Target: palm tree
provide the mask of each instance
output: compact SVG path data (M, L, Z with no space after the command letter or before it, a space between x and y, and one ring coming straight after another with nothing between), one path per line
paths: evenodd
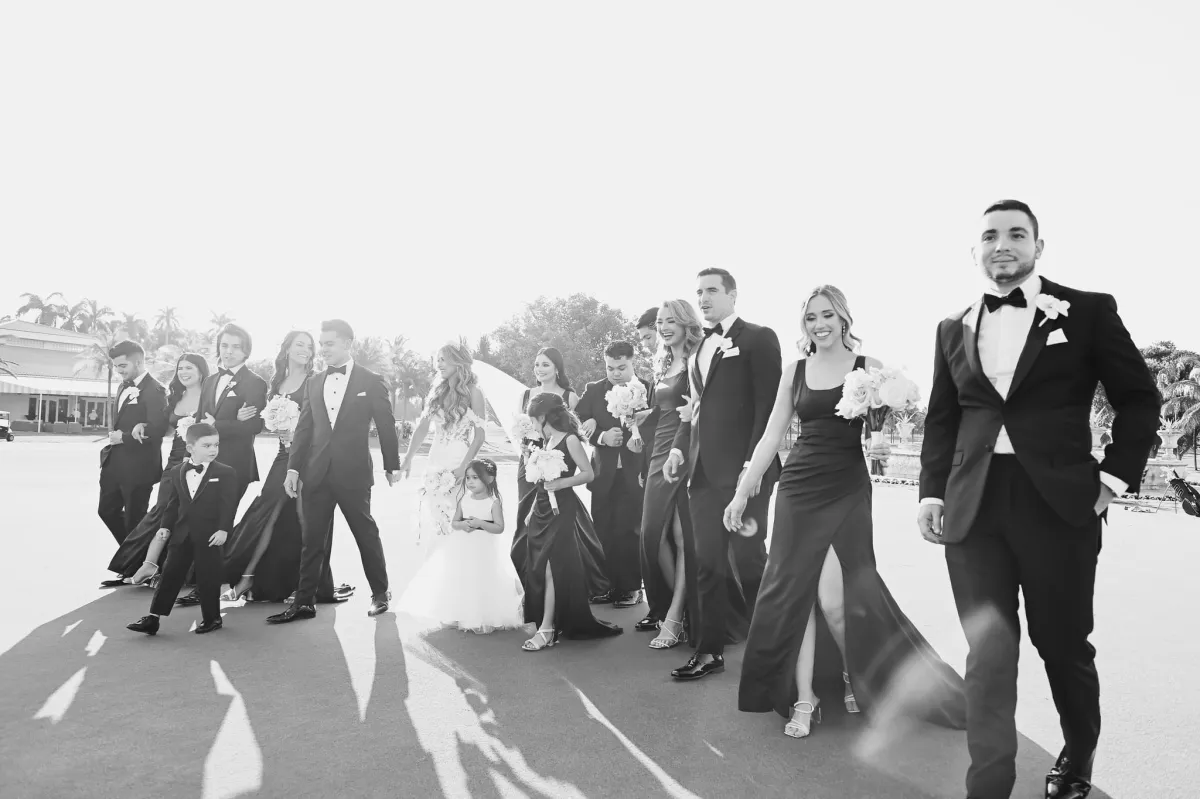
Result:
M175 307L165 307L160 309L155 321L154 332L157 337L157 345L161 347L175 344L180 335L182 328L178 319Z
M35 323L54 327L58 321L66 316L66 306L62 303L63 295L59 292L55 292L43 298L39 295L24 292L21 296L23 302L16 314L18 318L32 312L37 312ZM54 302L56 297L60 302Z
M369 336L362 338L356 338L353 342L351 348L351 356L355 363L382 375L387 381L390 376L391 368L391 348L385 340L377 336Z
M121 313L122 319L114 328L126 338L136 342L147 348L150 342L150 334L147 322L134 313Z
M82 352L77 358L75 364L75 374L88 373L97 378L102 374L106 374L108 386L107 404L111 414L113 398L113 363L108 353L115 344L125 338L122 330L113 329L104 331L102 335L97 337L97 341Z
M434 370L429 359L414 352L407 347L407 342L404 336L398 336L392 341L391 356L391 370L393 391L399 396L401 421L406 421L410 397L424 397L432 387Z
M101 306L96 300L84 299L71 310L81 306L78 325L76 329L80 332L100 334L107 331L114 313L113 309L107 306Z
M210 312L210 328L209 333L210 337L214 337L224 325L236 321L226 313L220 313Z

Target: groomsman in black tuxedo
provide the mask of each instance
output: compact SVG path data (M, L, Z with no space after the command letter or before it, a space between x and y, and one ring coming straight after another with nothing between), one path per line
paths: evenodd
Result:
M937 330L933 379L921 457L919 529L924 539L944 546L954 597L970 647L966 671L970 765L966 778L967 794L978 799L1007 799L1014 788L1017 741L1015 718L1020 631L1018 591L1023 596L1029 635L1043 661L1066 743L1046 780L1046 798L1079 799L1088 795L1101 722L1095 651L1088 638L1093 628L1093 596L1102 525L1109 504L1118 494L1137 490L1158 428L1161 398L1143 359L1122 322L1113 296L1068 288L1037 275L1036 263L1043 251L1037 218L1025 203L1006 199L985 210L973 255L986 280L985 292L970 308L941 322ZM1116 411L1111 440L1100 463L1092 456L1088 414L1098 382Z
M216 427L221 437L218 461L232 467L238 475L238 495L239 503L250 483L260 480L254 448L255 438L264 428L263 412L267 401L268 386L264 380L244 366L252 351L252 340L247 330L231 323L223 326L215 338L220 368L204 381L196 419ZM255 413L251 418L240 419L238 414L244 408Z
M116 397L116 408L108 444L102 449L98 514L119 545L146 514L152 489L160 480L162 473L161 444L168 427L166 390L146 371L144 349L135 342L127 340L118 343L109 350L114 370L123 380Z
M369 442L371 421L375 423L389 487L399 481L399 444L391 403L391 393L381 376L350 360L354 335L349 323L337 319L323 322L318 345L328 369L309 378L306 384L306 395L291 446L285 489L291 497L300 496L303 516L299 584L290 608L267 619L268 623L277 624L316 617L314 602L331 536L334 511L339 507L359 547L364 571L373 593L369 617L386 612L391 598L383 546L370 507L374 465Z
M782 467L776 456L747 504L747 534L730 536L723 524L723 513L765 430L778 389L782 371L781 349L777 335L769 328L747 322L736 314L737 286L730 272L712 267L698 273L697 302L706 323L705 337L690 365L691 394L696 404L692 424L681 424L664 469L664 477L673 482L685 462L691 463L689 498L695 541L699 610L697 651L686 665L671 672L675 679L686 682L724 671L723 651L731 612L744 611L747 618L752 615L766 560L765 541L769 498ZM741 595L730 597L729 574L731 552Z
M634 374L634 348L629 342L619 341L608 346L604 351L607 379L588 384L574 411L583 422L595 421L588 438L593 447L592 465L595 477L589 485L593 520L605 554L605 570L609 591L591 598L593 604L611 603L618 608L633 607L641 602L641 587L639 535L644 491L641 479L646 446L644 442L633 443L631 435L609 411L606 394L616 386L626 385L636 380L641 383L650 399L650 386Z

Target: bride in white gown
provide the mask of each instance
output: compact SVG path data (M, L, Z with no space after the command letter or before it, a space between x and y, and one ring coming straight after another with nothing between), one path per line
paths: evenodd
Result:
M433 439L419 492L421 504L419 542L427 554L423 565L406 589L398 605L399 610L465 630L481 633L523 626L522 602L523 590L508 553L508 537L476 530L453 529L456 512L464 494L464 478L468 466L476 457L485 440L486 401L474 373L472 355L454 344L441 348L437 360L439 379L430 394L400 471L408 477L414 457L432 427Z

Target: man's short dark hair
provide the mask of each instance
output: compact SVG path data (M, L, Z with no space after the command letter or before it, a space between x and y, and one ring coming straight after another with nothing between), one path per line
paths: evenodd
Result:
M338 319L327 320L322 322L321 327L321 332L331 332L335 333L344 340L350 341L354 341L354 335L352 327L345 320Z
M737 289L737 284L730 272L724 269L714 267L703 269L698 273L697 278L715 275L720 276L726 292L730 292Z
M108 353L109 359L115 359L119 357L144 357L145 351L143 347L135 341L128 339L117 343L109 349Z
M1021 201L1012 199L1006 199L995 202L986 209L983 216L996 211L1018 211L1024 213L1030 219L1032 227L1032 235L1035 242L1039 237L1039 222L1029 206L1025 203Z
M636 325L636 329L640 329L648 327L655 327L657 320L659 311L659 307L653 307L644 312L638 320Z
M622 359L626 358L631 359L634 357L634 349L631 343L626 341L617 341L608 345L604 351L604 356L615 359Z
M218 431L214 425L201 422L197 422L188 427L186 434L186 441L190 444L194 444L202 438L219 435Z
M239 325L232 323L226 323L218 332L215 339L215 346L219 352L220 345L223 337L228 336L232 336L236 337L240 340L244 353L248 358L252 352L252 340L249 332Z

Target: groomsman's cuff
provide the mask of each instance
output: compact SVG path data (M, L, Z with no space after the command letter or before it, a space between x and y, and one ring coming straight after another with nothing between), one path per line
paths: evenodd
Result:
M1105 471L1101 471L1099 475L1101 482L1107 486L1113 491L1115 495L1120 496L1126 493L1129 486L1126 482Z
M298 470L294 469L288 469L286 474L294 474L299 475Z
M680 458L684 457L683 453L680 449L676 448L672 448L669 453L673 455L677 454Z
M747 468L750 466L751 462L752 461L748 460L744 462L743 468Z
M939 498L928 497L921 500L920 502L921 506L930 505L944 506L944 501Z

